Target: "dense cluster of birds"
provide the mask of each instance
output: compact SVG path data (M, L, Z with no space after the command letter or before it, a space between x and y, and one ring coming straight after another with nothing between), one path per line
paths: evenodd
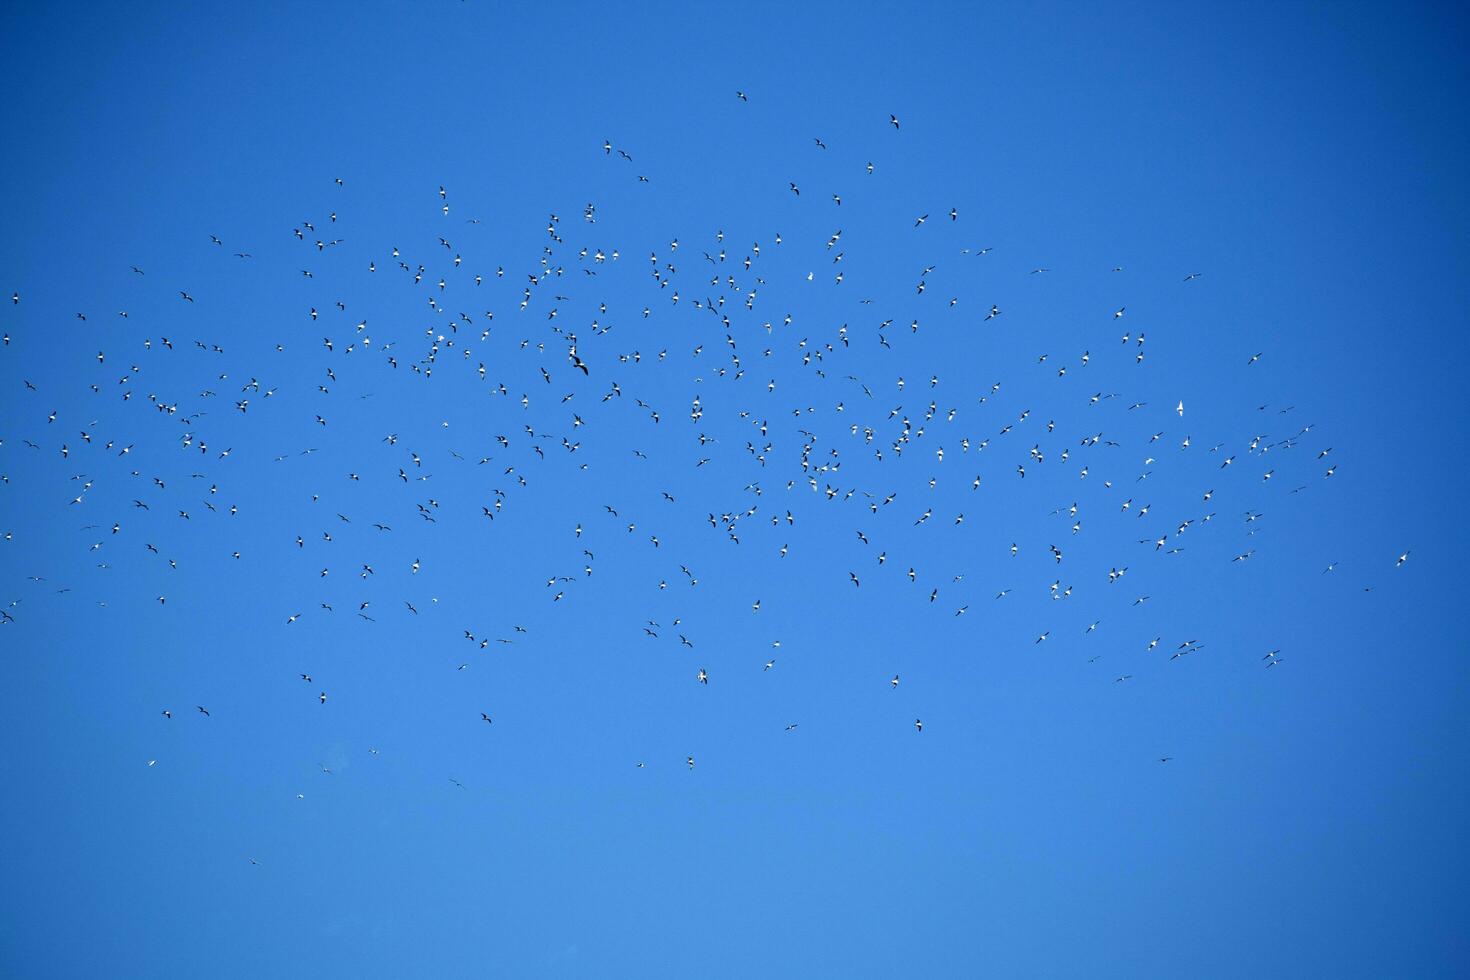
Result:
M1292 495L1333 480L1334 450L1288 406L1252 406L1254 427L1196 444L1183 391L1163 402L1136 397L1148 366L1147 328L1122 304L1099 305L1093 347L993 368L1047 376L1044 402L1008 405L1005 376L972 388L953 381L952 336L1002 330L1008 322L1001 289L975 271L994 247L936 245L929 222L963 229L960 209L936 204L890 232L918 252L902 311L862 293L873 273L857 274L838 220L819 241L788 241L773 227L754 240L711 227L694 241L618 242L593 202L570 222L553 212L515 271L481 253L476 219L458 216L448 187L421 189L438 242L415 251L387 242L348 242L347 178L324 188L319 215L283 226L276 253L292 257L315 299L280 343L217 326L225 314L198 285L168 283L172 316L66 311L79 321L112 318L85 370L32 381L24 356L0 360L7 393L0 452L4 493L29 495L57 526L81 525L87 544L6 588L75 593L63 578L85 564L120 577L90 579L88 602L169 603L198 584L175 558L186 538L229 553L265 601L265 617L293 627L305 617L349 617L369 629L383 617L431 618L425 641L486 653L533 640L537 618L566 614L610 550L627 555L635 572L610 585L648 598L610 631L699 653L669 663L694 689L720 684L722 671L766 671L779 684L781 642L738 656L655 603L672 588L697 588L712 549L752 549L773 565L792 556L812 522L846 539L808 557L823 576L861 594L888 588L876 600L898 615L965 617L1018 592L1044 598L1058 614L1037 621L1026 646L1055 645L1063 630L1092 645L1113 616L1135 614L1129 633L1144 637L1105 679L1118 684L1210 648L1200 638L1147 635L1148 594L1128 591L1130 568L1186 559L1195 538L1219 532L1232 548L1218 575L1252 559L1264 514L1243 503L1244 490ZM521 555L494 574L542 577L546 605L479 626L461 622L420 584L431 576L418 547L434 535L495 535L547 481L588 474L562 524L531 529L545 552ZM307 475L299 466L346 430L384 377L418 386L414 410L371 446L345 445L349 471ZM286 527L281 513L248 513L236 499L243 469L274 492L310 499L311 527ZM29 309L24 287L10 294L2 351L36 350L60 311ZM421 311L418 328L389 327L348 293L364 273ZM993 488L1005 482L1052 522L1045 539L1010 539ZM483 422L463 435L432 411L442 385L473 385ZM231 434L253 425L260 444L299 423L316 432L313 442L273 454L234 452ZM3 527L7 570L40 560L40 529ZM263 538L288 546L307 589L287 588L284 569L251 562ZM171 591L140 596L128 570L145 561L181 571ZM763 611L759 583L727 583L716 601L747 617ZM11 481L16 452L60 459L64 477ZM627 148L589 141L588 157L651 184ZM867 148L875 160L906 134L897 115L876 118ZM840 219L853 211L840 189L817 201L794 181L783 191ZM211 233L198 245L245 269L265 247L235 248ZM333 692L307 669L281 681L307 687L312 710L332 710ZM208 704L156 705L158 724L213 719ZM21 590L0 607L4 627L18 622L37 601ZM155 388L160 360L195 383L189 392ZM1185 269L1155 288L1194 289L1204 274ZM877 180L878 166L866 160L832 181ZM1246 654L1267 670L1289 660L1273 648ZM128 273L141 291L166 275L135 265ZM944 540L961 549L963 568L934 556ZM699 556L668 553L673 540L702 540ZM898 663L871 683L899 691ZM348 381L367 393L344 403L332 394ZM696 768L693 745L663 763ZM913 705L904 725L924 732L922 705ZM465 724L495 725L488 705ZM804 152L827 155L828 141L815 136ZM1078 560L1074 541L1102 538ZM473 661L456 650L452 669L465 672ZM1095 664L1107 642L1080 651ZM803 313L773 305L796 295ZM1248 370L1267 354L1240 352ZM1404 566L1408 550L1381 565Z

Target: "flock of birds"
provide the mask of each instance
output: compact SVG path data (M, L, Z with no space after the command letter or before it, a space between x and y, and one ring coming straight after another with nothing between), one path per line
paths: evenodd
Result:
M65 593L69 558L111 574L86 601L170 603L170 594L138 595L129 570L142 561L176 568L180 539L203 532L245 567L261 538L287 544L308 592L286 591L282 568L246 567L287 627L309 616L348 616L370 626L389 616L428 616L422 591L403 594L424 568L414 544L437 534L489 536L520 517L541 480L591 473L561 525L534 528L547 553L521 555L497 574L523 572L542 559L561 567L543 575L545 605L484 629L455 624L437 607L432 641L488 654L531 638L535 619L571 608L608 551L619 551L637 572L610 584L648 598L624 627L629 638L714 651L720 644L652 607L670 589L700 586L695 566L721 548L742 548L779 564L813 522L846 539L807 558L849 590L911 589L902 607L884 591L875 600L904 614L964 617L1020 591L1063 607L1084 604L1087 643L1113 611L1145 606L1151 595L1126 592L1130 567L1186 559L1194 540L1227 525L1233 564L1251 561L1263 514L1242 504L1245 491L1296 494L1335 476L1334 450L1290 409L1260 406L1256 427L1197 446L1184 399L1158 404L1134 396L1148 367L1147 333L1122 304L1098 308L1095 346L1056 358L1040 352L1027 370L1047 375L1048 402L1007 407L1005 378L968 390L946 380L959 369L928 337L1002 330L1005 298L975 297L990 245L958 248L914 262L905 308L863 294L839 220L852 211L840 191L819 202L790 180L789 195L833 210L830 236L791 242L774 230L753 241L710 229L696 241L613 246L595 203L569 221L551 213L536 245L508 268L476 251L477 219L458 216L447 187L425 189L438 242L416 250L347 240L353 213L326 199L315 217L283 226L277 252L291 256L313 296L290 343L258 343L215 327L207 290L176 282L175 314L146 319L117 310L87 372L33 382L22 358L0 359L7 396L0 446L0 491L32 495L58 525L81 525L87 545L28 578L32 589ZM419 403L431 405L441 383L473 385L485 426L464 435L410 412L368 452L346 446L353 468L309 487L293 464L328 445L368 403L333 399L339 384L371 388L387 377L420 385ZM1044 540L1009 540L989 553L969 541L970 568L956 572L931 557L939 534L959 535L978 524L1003 536L1008 522L989 500L1006 480L1053 523ZM273 514L245 513L235 499L241 468L281 492L309 499L316 526L298 531ZM415 328L391 328L345 293L348 262L421 312ZM277 454L237 453L216 434L255 425L259 443L299 422L314 428L314 442ZM30 310L24 288L11 293L0 357L42 334L58 310ZM1199 638L1150 637L1113 684L1208 648ZM889 233L935 251L926 222L964 226L958 208L922 212ZM61 459L65 483L10 478L17 452ZM3 529L7 570L38 560L36 528ZM728 586L717 601L750 616L763 610L759 585ZM16 580L0 614L10 628L39 601ZM201 235L200 246L243 268L262 253ZM715 661L676 660L691 686L719 684ZM606 472L624 467L652 486L699 488L640 496ZM156 706L161 724L213 717L203 704ZM155 389L159 361L196 382L188 393ZM306 670L282 681L309 687L317 709L330 710L332 693ZM634 155L607 140L588 149L608 166L632 165ZM1074 559L1075 541L1105 537L1111 560ZM664 543L703 537L701 557L668 555ZM778 677L779 639L748 664ZM373 485L372 515L349 506L359 484ZM1279 648L1247 654L1267 670L1287 663ZM1063 627L1042 620L1028 642L1040 648ZM801 296L801 315L774 306L769 294ZM1202 273L1183 270L1169 287L1191 289ZM872 683L900 689L901 671L891 668ZM903 139L900 118L889 115L883 139ZM132 265L140 289L160 274ZM1038 499L1065 478L1066 499ZM727 650L717 662L725 671L742 669ZM488 707L465 723L493 726ZM878 179L866 161L850 179ZM350 540L360 554L345 560L339 540ZM815 137L807 152L828 154L827 141ZM695 769L695 751L669 760ZM358 591L344 606L339 579ZM799 268L819 255L826 272ZM182 572L176 590L199 585ZM1266 355L1241 352L1247 368Z

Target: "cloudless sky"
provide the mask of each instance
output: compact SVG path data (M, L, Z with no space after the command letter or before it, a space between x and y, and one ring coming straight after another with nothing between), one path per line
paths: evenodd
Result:
M507 5L430 3L6 6L0 16L6 152L0 158L0 532L0 800L0 976L622 976L1449 977L1467 972L1467 672L1458 601L1467 288L1467 20L1450 4Z

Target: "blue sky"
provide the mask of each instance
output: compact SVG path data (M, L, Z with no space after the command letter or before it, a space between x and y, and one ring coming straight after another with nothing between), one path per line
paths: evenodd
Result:
M187 968L213 976L1452 976L1464 973L1467 669L1452 610L1465 534L1457 519L1467 258L1465 19L1435 5L779 5L525 8L431 3L55 9L12 4L0 15L9 153L0 161L3 225L0 373L1 625L1 974L147 976Z

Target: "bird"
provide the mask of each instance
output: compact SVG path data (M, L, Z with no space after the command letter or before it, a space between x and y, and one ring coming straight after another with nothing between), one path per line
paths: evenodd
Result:
M235 634L266 655L215 661L256 698L200 734L226 752L257 742L261 724L300 725L317 669L334 687L333 726L385 689L455 682L476 687L441 720L456 727L495 699L503 724L484 746L509 766L528 751L523 709L537 707L536 732L588 728L571 701L532 705L527 677L585 683L587 657L641 691L639 709L661 719L658 745L617 757L659 770L707 745L685 699L704 699L736 736L771 697L794 700L789 716L844 674L842 656L894 652L863 684L885 677L904 717L933 684L908 656L1015 653L1018 638L1060 639L1007 682L1056 685L1106 656L1143 657L1108 669L1140 711L1184 682L1154 672L1198 667L1188 684L1292 682L1293 675L1227 677L1204 661L1222 645L1176 639L1205 626L1184 593L1203 589L1220 609L1236 609L1267 585L1331 614L1342 580L1300 582L1325 541L1284 491L1311 493L1312 513L1331 517L1354 480L1351 446L1299 421L1317 379L1259 368L1249 317L1227 330L1194 308L1216 288L1172 294L1175 272L1143 277L1118 265L1040 267L1058 236L1036 238L1034 259L990 259L972 275L952 258L995 252L957 238L960 159L937 159L923 188L885 184L878 198L850 186L860 163L875 188L906 165L878 154L922 143L928 126L888 145L881 112L794 129L739 86L736 105L693 114L755 158L789 162L743 190L737 209L706 193L699 221L680 221L665 194L692 201L706 181L678 141L632 151L571 121L574 153L614 169L606 175L553 166L552 207L544 223L490 220L524 204L490 184L472 190L480 217L448 222L447 188L436 175L361 198L339 178L300 181L301 212L281 213L247 173L231 186L254 224L280 222L272 244L246 245L239 220L212 236L152 237L144 268L87 248L67 250L66 275L88 285L71 307L37 263L21 264L0 352L11 364L0 482L21 516L0 538L29 572L0 603L0 625L43 643L48 631L158 640L137 649L160 700L220 696L164 653ZM1046 318L1060 297L1100 328L1128 317L1121 342L1086 339ZM1173 321L1223 374L1213 379L1182 367ZM367 711L374 743L431 717ZM1256 602L1250 620L1265 649L1289 621ZM1404 509L1379 508L1390 545L1411 544ZM99 243L130 237L105 208L93 222ZM974 671L943 673L949 698L974 694ZM1172 367L1142 362L1150 320ZM1348 535L1330 545L1351 571L1364 544ZM1216 382L1246 365L1259 396ZM864 706L836 699L837 721L863 721ZM61 253L60 225L38 232L37 247ZM987 621L979 595L1012 598ZM534 167L547 147L527 137L522 153ZM740 629L744 603L767 634ZM1127 575L1151 593L1110 588ZM708 663L729 675L710 693ZM741 658L768 641L767 661Z

